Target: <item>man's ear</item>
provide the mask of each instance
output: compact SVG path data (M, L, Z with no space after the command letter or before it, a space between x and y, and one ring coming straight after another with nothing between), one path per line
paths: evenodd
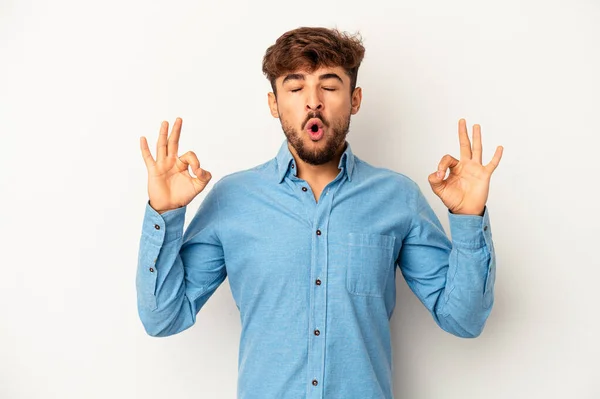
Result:
M352 95L351 100L351 114L353 115L357 113L359 111L362 99L362 90L360 87L356 87Z
M279 118L279 115L276 96L273 92L269 92L268 95L268 103L271 115L275 118Z

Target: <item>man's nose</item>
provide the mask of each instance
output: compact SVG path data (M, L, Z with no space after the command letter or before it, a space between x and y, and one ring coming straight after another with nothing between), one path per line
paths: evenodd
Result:
M323 105L319 95L314 92L308 95L307 102L306 106L307 110L313 110L311 111L321 110L323 107Z

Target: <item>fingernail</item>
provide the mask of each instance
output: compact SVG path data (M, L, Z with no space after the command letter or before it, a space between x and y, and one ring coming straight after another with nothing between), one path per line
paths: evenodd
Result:
M440 171L437 172L437 177L441 179L442 177L443 179L443 173Z

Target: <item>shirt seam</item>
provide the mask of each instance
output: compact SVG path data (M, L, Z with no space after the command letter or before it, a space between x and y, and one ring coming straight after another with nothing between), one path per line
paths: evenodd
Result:
M215 190L215 194L217 205L217 218L216 222L215 233L218 239L221 243L221 247L223 244L219 233L220 227L220 219L221 213L220 209L221 207L219 197L218 185L216 183L213 189Z

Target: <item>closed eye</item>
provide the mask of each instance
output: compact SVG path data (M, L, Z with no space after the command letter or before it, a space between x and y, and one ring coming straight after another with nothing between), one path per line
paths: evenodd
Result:
M325 88L324 86L323 90L330 91L332 92L338 90L335 88ZM302 88L298 88L296 89L291 89L290 92L294 93L299 91L303 89Z

